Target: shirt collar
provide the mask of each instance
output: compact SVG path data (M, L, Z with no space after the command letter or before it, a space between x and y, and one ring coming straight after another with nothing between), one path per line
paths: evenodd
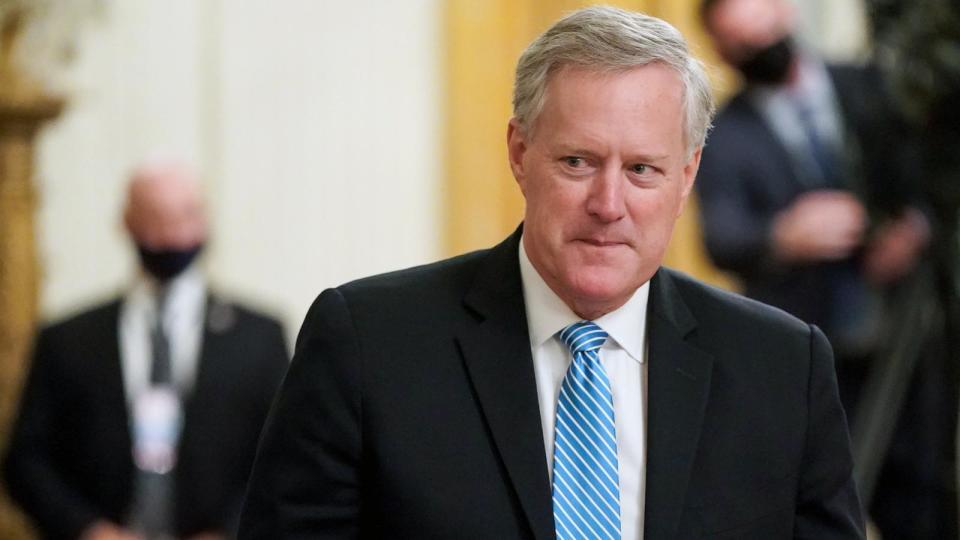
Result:
M172 314L187 314L195 311L196 307L202 307L205 302L206 292L205 280L198 266L193 264L171 280L166 286L168 290L167 311L168 316ZM136 276L128 294L127 303L138 305L149 313L151 317L156 316L158 283L154 278L142 271Z
M815 100L820 100L825 96L830 97L831 83L826 66L822 61L799 46L796 51L797 77L791 84L755 84L747 86L747 92L752 100L762 103L779 99L804 102Z
M533 349L538 348L567 326L581 320L556 294L546 283L531 263L525 251L522 236L519 247L519 259L530 342ZM610 337L636 361L643 362L645 357L646 316L649 293L649 280L639 288L623 306L593 321L607 332Z

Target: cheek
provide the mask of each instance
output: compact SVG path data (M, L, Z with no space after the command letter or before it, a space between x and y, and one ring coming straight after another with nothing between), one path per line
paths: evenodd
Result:
M655 190L639 190L628 202L628 208L635 225L642 229L662 222L666 216L670 215L673 205L669 197L666 197L664 192L659 192Z
M576 185L564 185L552 179L542 179L540 185L528 191L526 202L527 219L534 221L541 227L545 229L541 233L551 235L561 235L565 228L575 228L575 224L580 220L579 216L583 211L582 196L577 193Z
M667 242L681 208L679 195L660 193L644 193L634 199L630 207L631 218L641 240L644 244Z

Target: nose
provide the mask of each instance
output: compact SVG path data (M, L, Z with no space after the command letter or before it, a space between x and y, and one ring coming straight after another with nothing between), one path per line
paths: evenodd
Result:
M624 188L619 168L614 166L606 166L598 172L597 176L592 180L586 206L587 212L592 216L605 223L611 223L623 218L626 212L624 196Z

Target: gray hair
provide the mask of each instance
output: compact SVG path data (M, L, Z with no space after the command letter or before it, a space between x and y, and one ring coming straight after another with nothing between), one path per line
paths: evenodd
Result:
M604 71L624 71L659 61L675 70L683 82L684 135L688 153L704 144L715 109L711 88L702 63L691 55L685 40L678 30L665 21L643 14L605 6L595 6L573 12L556 23L532 42L520 57L516 71L513 102L513 113L521 128L531 131L544 105L547 84L551 75L562 67L577 66Z

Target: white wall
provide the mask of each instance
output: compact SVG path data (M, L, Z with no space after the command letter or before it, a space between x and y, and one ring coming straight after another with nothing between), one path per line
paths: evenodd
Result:
M155 152L184 156L202 167L214 229L206 263L218 287L282 316L292 338L309 304L320 290L357 277L436 259L439 253L440 139L439 0L341 2L305 0L240 1L212 0L107 0L104 17L87 25L72 70L74 87L68 112L41 135L38 158L41 198L39 222L43 280L42 307L45 316L53 319L122 288L136 266L118 223L126 172L137 161Z

